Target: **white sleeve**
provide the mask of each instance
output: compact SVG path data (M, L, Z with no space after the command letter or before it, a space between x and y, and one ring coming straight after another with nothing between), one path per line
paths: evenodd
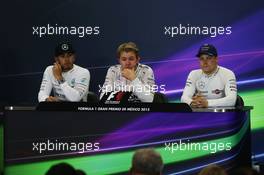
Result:
M74 102L78 102L82 100L83 97L87 94L89 89L90 75L89 71L87 70L88 71L79 75L78 76L75 81L75 86L73 88L66 82L60 84L60 86L67 100Z
M112 67L110 67L107 72L104 84L103 85L100 90L101 91L100 96L100 100L106 92L110 92L114 90L113 87L114 80L113 79L115 72Z
M225 80L225 97L218 99L212 99L208 100L208 107L223 106L235 106L236 101L237 97L237 89L236 78L233 72L228 72L228 73L224 75L223 79Z
M51 78L49 74L49 70L47 67L46 70L44 72L41 84L39 93L38 94L38 101L41 102L45 101L46 99L47 98L48 98L51 92L52 88L52 82Z
M195 75L195 71L194 73L193 71L189 73L186 83L185 87L183 91L183 93L181 97L181 102L186 103L189 105L191 104L193 95L195 94L196 87L195 86L196 80Z
M153 102L154 94L153 90L153 86L155 85L154 75L152 70L149 66L148 68L141 80L140 80L137 78L132 81L131 84L134 88L133 87L133 92L138 98L140 100L143 102Z

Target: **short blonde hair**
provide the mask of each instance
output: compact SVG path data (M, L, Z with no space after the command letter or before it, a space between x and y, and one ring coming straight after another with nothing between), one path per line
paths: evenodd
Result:
M139 50L137 46L134 42L126 42L128 43L124 43L119 46L117 50L117 55L119 59L120 56L122 51L123 52L134 52L137 58L138 56L138 54Z

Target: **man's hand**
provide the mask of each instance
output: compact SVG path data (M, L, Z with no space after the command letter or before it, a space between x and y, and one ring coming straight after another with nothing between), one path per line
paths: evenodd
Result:
M136 78L136 74L134 69L132 69L124 68L121 72L122 76L131 81L132 81Z
M59 99L57 97L49 96L48 99L47 97L45 101L50 102L59 102Z
M55 62L52 71L53 69L53 74L55 78L59 81L63 79L62 74L62 70L61 65L57 62Z
M191 103L191 107L198 108L206 108L208 107L208 103L207 99L203 96L199 94L197 95L196 95L191 99L193 99Z

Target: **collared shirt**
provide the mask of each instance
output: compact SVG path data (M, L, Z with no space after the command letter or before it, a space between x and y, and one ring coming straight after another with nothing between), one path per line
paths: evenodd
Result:
M208 107L225 106L234 106L236 101L237 95L237 90L236 79L234 73L230 70L226 68L219 66L218 66L216 70L213 74L209 75L205 74L201 69L191 71L189 75L188 76L181 100L181 101L190 105L192 101L192 97L198 94L199 94L205 97L208 101Z
M54 97L56 97L61 101L86 101L89 88L90 76L90 74L88 70L79 66L75 65L74 64L72 69L66 72L62 72L62 76L64 80L63 84L56 80L56 79L53 74L53 69L52 71L53 66L48 66L45 71L43 75L43 77L38 97L39 102L45 101L50 95L51 91L53 91L54 95Z
M149 66L142 64L138 64L138 65L135 71L136 75L136 78L132 81L129 80L122 76L121 71L121 66L119 63L118 65L112 66L108 69L104 84L102 90L100 97L101 98L106 92L119 91L132 91L134 96L131 96L135 102L139 100L142 102L152 102L153 100L154 95L153 91L153 87L155 84L154 75L152 70Z

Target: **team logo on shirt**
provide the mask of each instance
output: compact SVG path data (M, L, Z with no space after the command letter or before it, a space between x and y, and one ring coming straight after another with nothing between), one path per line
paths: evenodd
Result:
M76 84L75 83L75 79L72 79L71 82L72 85Z
M205 82L201 81L198 83L198 86L200 89L204 89L205 87Z
M61 49L65 51L67 51L69 48L70 47L66 44L62 44Z
M85 83L87 80L87 78L82 78L81 81L83 83Z

